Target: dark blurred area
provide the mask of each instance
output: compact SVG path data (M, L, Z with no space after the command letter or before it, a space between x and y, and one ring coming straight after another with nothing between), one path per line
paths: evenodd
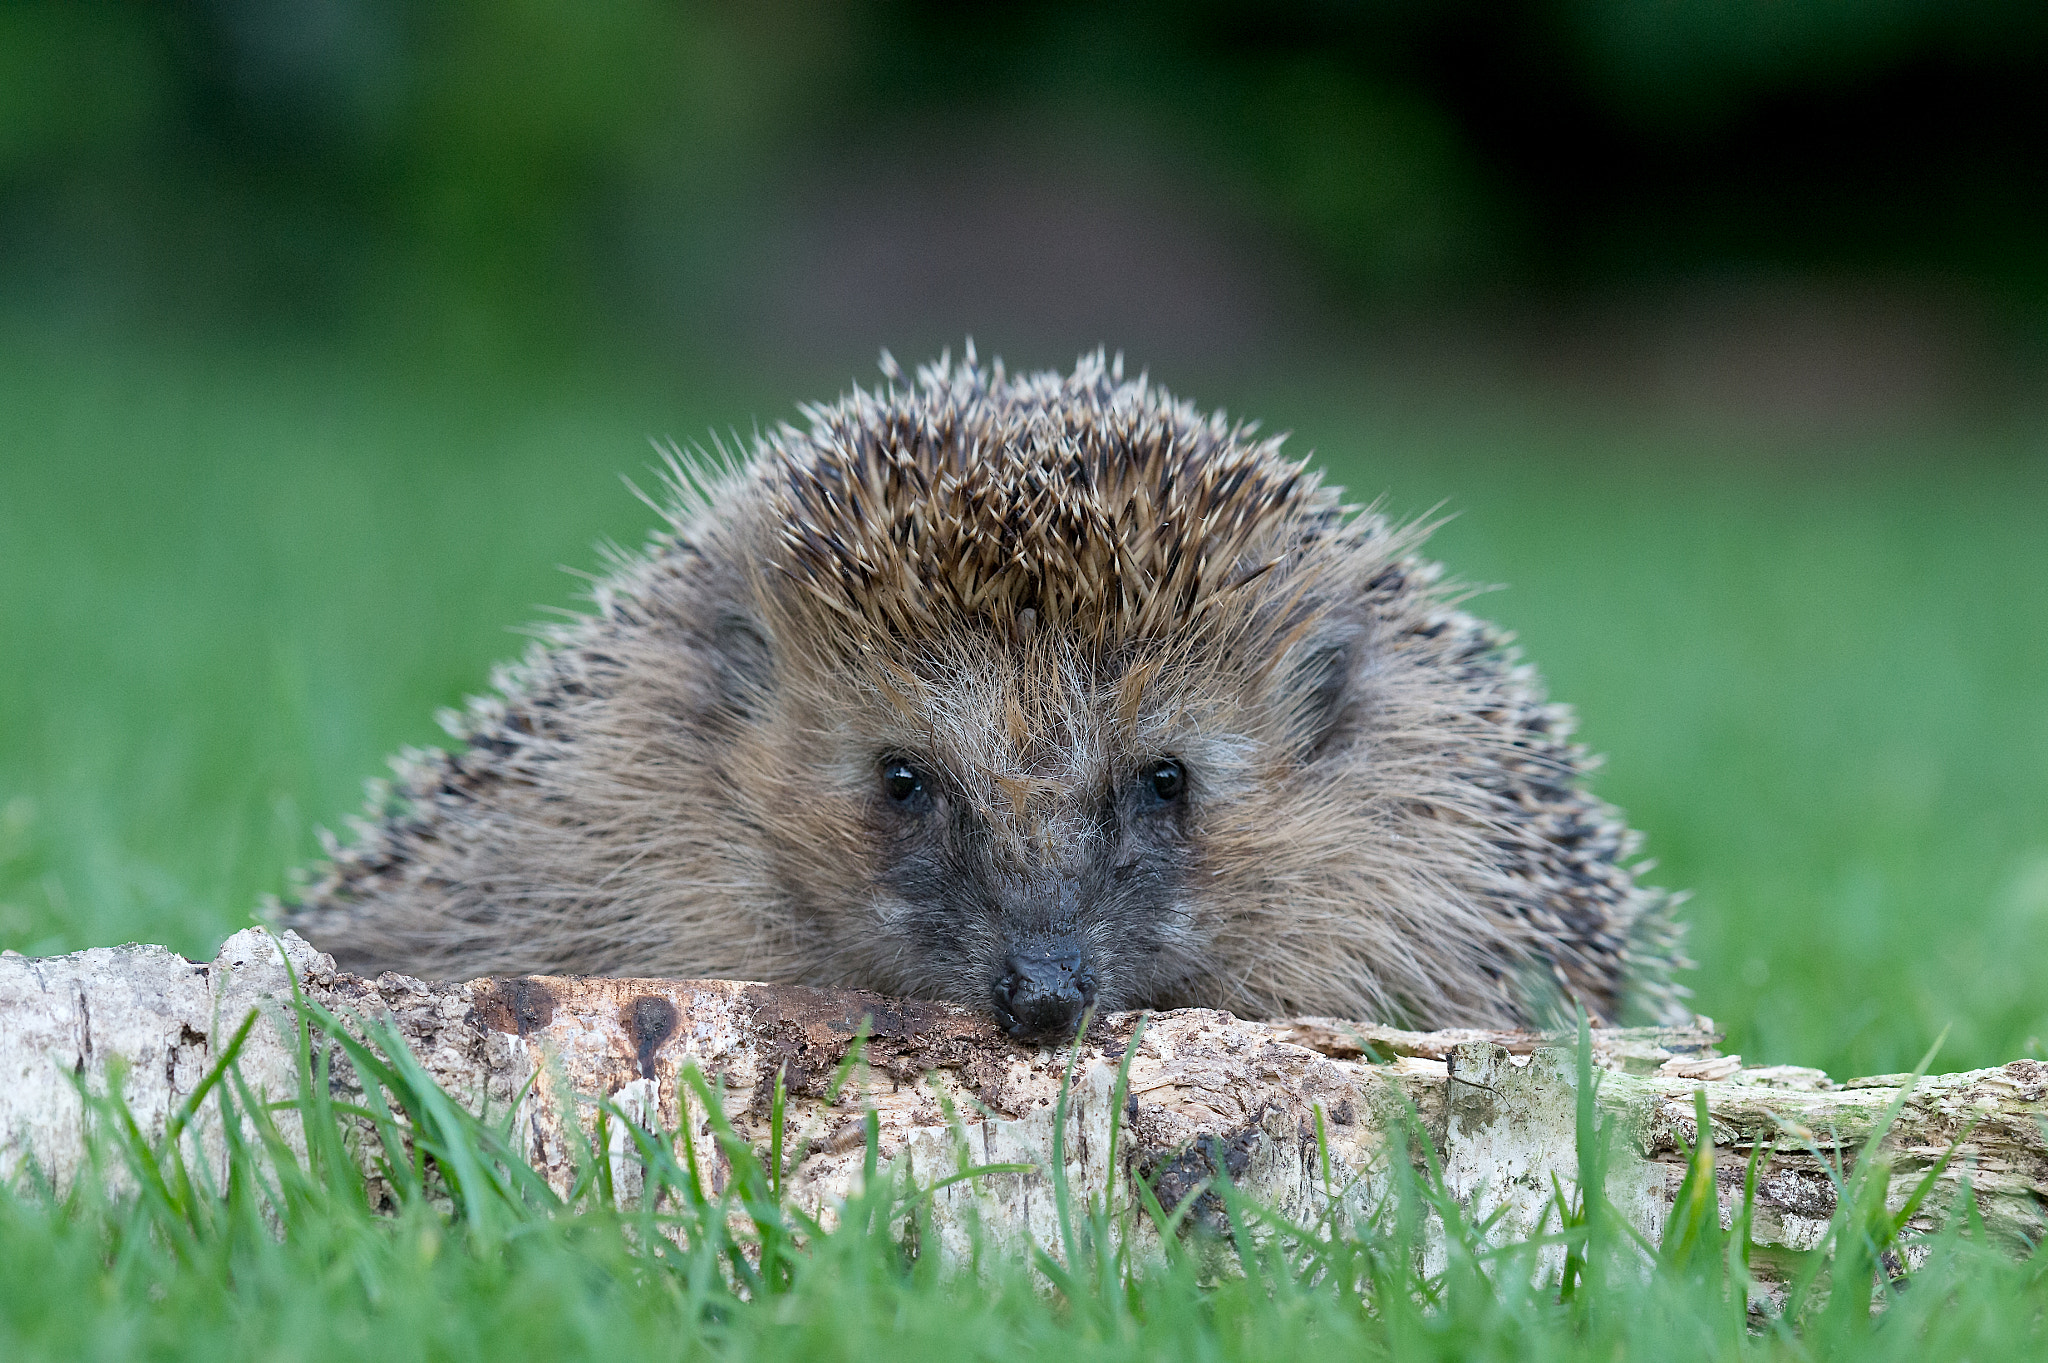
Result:
M1586 385L1822 417L2003 398L2025 388L2048 314L2048 7L2016 0L1209 0L1205 3L943 5L884 0L757 4L239 0L173 3L0 3L0 307L89 326L334 334L420 354L595 352L720 359L843 376L884 344L917 356L969 334L1022 360L1061 361L1100 341L1181 373L1367 359L1398 371Z

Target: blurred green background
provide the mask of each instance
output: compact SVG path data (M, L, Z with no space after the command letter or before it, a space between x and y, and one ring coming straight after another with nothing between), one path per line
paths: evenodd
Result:
M431 712L479 688L524 621L573 604L598 540L636 541L650 517L618 483L652 462L646 440L752 428L871 375L879 348L919 358L968 336L1015 364L1060 364L1104 342L1176 389L1293 431L1360 497L1457 513L1435 549L1521 639L1611 763L1598 785L1646 831L1660 882L1691 888L1696 1001L1749 1057L1862 1073L1907 1068L1945 1027L1944 1068L2039 1055L2048 1029L2048 417L2048 7L1991 0L1512 0L967 6L262 0L110 5L0 0L0 945L41 953L141 937L203 955L345 819L389 750L437 738Z

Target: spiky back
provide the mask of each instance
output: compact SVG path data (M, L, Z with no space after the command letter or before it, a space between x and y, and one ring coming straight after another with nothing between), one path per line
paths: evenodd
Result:
M764 460L782 533L779 566L834 612L879 636L897 640L942 634L970 625L1008 632L1028 609L1037 623L1112 647L1189 629L1208 616L1232 611L1235 596L1288 558L1305 559L1342 524L1337 501L1312 472L1280 455L1280 442L1132 382L1096 357L1070 374L1008 378L1000 368L928 366L914 391L857 392L837 405L810 409L811 430L780 432L774 458Z

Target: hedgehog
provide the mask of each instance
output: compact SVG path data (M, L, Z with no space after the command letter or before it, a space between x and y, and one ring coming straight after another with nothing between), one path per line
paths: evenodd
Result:
M1026 1041L1068 1034L1093 1011L1204 1006L1252 1018L1318 1015L1431 1027L1544 1025L1583 1011L1597 1022L1682 1017L1677 896L1638 883L1638 835L1581 784L1592 763L1505 634L1460 609L1466 595L1416 552L1430 527L1351 505L1256 425L1205 412L1096 352L1067 373L1011 374L969 350L904 375L885 353L881 381L756 436L748 454L666 451L658 531L642 553L613 552L586 614L544 629L521 663L498 670L492 695L441 717L456 746L402 754L345 848L332 839L285 920L350 971L450 978L539 973L729 978L847 988L968 1005Z

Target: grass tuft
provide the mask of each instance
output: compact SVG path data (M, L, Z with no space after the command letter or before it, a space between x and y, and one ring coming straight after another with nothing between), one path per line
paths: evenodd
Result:
M438 1088L388 1029L297 1002L304 1056L296 1098L268 1102L243 1083L231 1044L161 1139L145 1141L115 1086L94 1098L94 1158L67 1191L27 1183L0 1192L0 1346L6 1357L289 1358L613 1357L832 1358L904 1357L1283 1360L1311 1354L1390 1359L1929 1359L2037 1356L2048 1340L2048 1254L2017 1261L1989 1245L1967 1202L1942 1232L1916 1240L1904 1228L1933 1177L1905 1209L1886 1209L1884 1169L1868 1160L1846 1175L1835 1218L1778 1311L1755 1311L1745 1248L1755 1157L1732 1226L1724 1230L1712 1201L1711 1128L1704 1124L1662 1245L1647 1246L1623 1227L1599 1188L1560 1203L1560 1229L1519 1243L1493 1244L1487 1222L1452 1198L1432 1160L1393 1159L1386 1197L1353 1222L1333 1205L1306 1225L1244 1196L1221 1170L1211 1184L1225 1211L1215 1225L1163 1207L1141 1182L1130 1199L1074 1196L1059 1158L1043 1171L1061 1205L1060 1244L1023 1254L987 1240L961 1265L918 1253L930 1198L882 1161L870 1120L865 1182L828 1229L790 1201L773 1145L766 1155L733 1132L716 1085L686 1066L684 1122L708 1119L723 1176L713 1180L690 1143L601 1104L599 1138L584 1145L570 1193L558 1196L511 1146L506 1120L476 1115ZM222 1169L191 1160L184 1138L210 1102L226 1143ZM1133 1257L1124 1231L1139 1213L1178 1227L1161 1258ZM1581 1111L1581 1167L1598 1174L1607 1134ZM637 1196L604 1136L623 1128ZM361 1101L337 1101L336 1062L353 1071ZM1393 1145L1428 1151L1413 1124ZM1590 1092L1589 1047L1581 1039L1581 1093ZM1540 1267L1562 1245L1564 1276Z

